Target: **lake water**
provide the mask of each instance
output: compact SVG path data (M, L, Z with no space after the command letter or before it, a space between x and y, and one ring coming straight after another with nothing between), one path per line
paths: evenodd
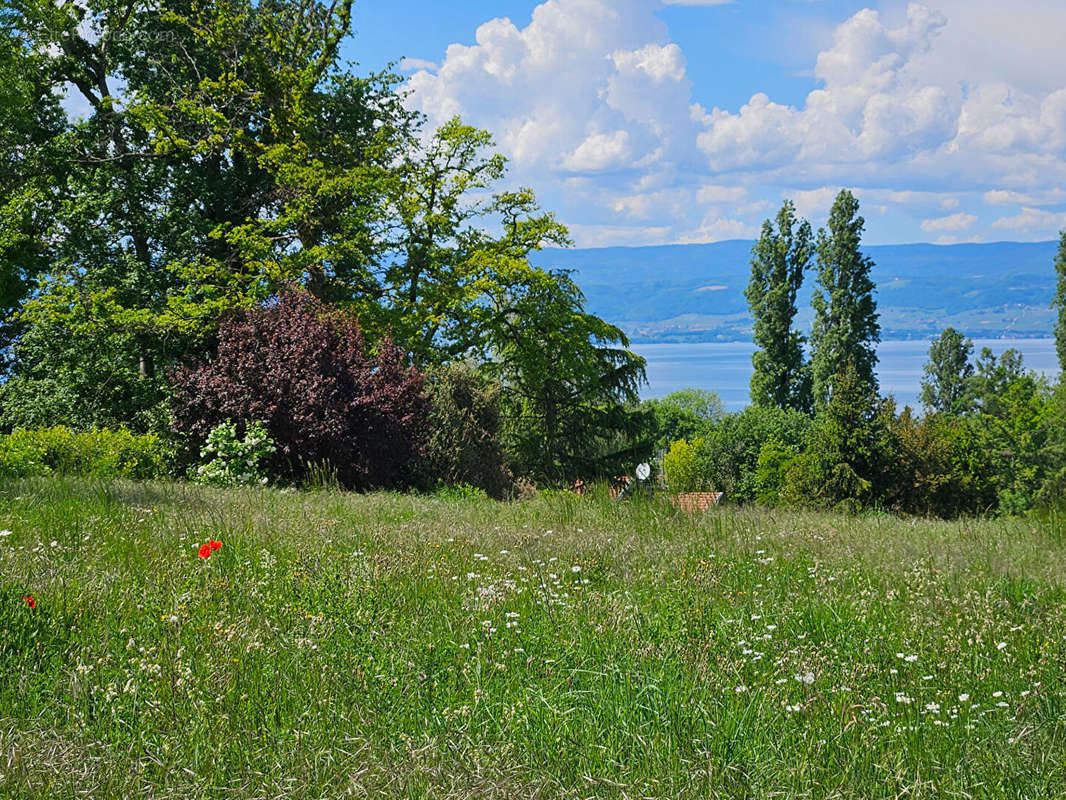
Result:
M753 371L751 357L754 348L751 343L714 343L653 344L635 344L632 349L647 359L647 375L649 383L641 393L643 398L657 398L687 387L707 389L719 393L728 411L740 410L749 403L749 383ZM882 394L892 394L900 405L908 404L918 409L920 385L931 342L920 340L884 341L878 347L879 366L878 373ZM1026 367L1051 377L1057 376L1059 371L1054 339L993 339L974 341L974 357L986 346L998 355L1011 347L1023 353Z

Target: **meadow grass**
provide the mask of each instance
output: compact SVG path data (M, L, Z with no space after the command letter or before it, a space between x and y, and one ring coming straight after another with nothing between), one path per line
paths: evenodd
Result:
M534 798L1060 797L1066 795L1066 542L1061 523L1021 520L940 522L727 508L692 517L660 502L551 497L513 503L397 495L214 489L185 485L39 480L0 486L0 796L24 798L102 797L245 798L323 797ZM208 559L197 552L210 539L223 543Z

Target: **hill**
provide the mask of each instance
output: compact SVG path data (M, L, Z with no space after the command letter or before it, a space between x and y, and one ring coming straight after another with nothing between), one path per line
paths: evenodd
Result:
M1002 242L940 246L925 244L871 246L863 249L876 263L875 273L884 339L930 338L950 325L975 338L1050 336L1054 326L1050 305L1055 279L1053 264L1057 242L1022 243ZM743 292L749 278L751 241L735 240L710 244L541 251L535 260L542 267L573 269L593 312L623 327L635 341L749 341L751 324ZM799 315L804 326L810 319L809 298L814 279L813 271L806 282Z

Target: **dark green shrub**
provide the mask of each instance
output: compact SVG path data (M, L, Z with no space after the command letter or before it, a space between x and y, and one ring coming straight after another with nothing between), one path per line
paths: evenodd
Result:
M501 419L499 386L483 377L467 365L451 365L433 370L426 375L425 389L430 401L428 435L420 468L423 483L427 488L438 485L475 487L492 497L501 499L510 493L513 481L505 463L505 456L500 437Z
M786 501L799 505L855 512L870 506L884 496L886 487L898 483L898 471L894 466L895 450L891 431L895 403L878 397L859 377L854 367L849 365L836 377L828 404L818 416L812 429L808 446L790 467L787 480Z
M931 414L916 420L907 409L892 422L892 435L898 446L895 462L896 481L892 486L887 486L883 504L889 508L911 514L949 518L984 513L996 507L998 490L994 460L983 431L974 420L946 414Z

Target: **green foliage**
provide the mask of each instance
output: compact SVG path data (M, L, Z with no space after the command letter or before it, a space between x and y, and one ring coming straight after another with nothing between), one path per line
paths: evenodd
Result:
M971 409L973 402L973 382L974 368L970 360L974 343L953 328L947 327L930 347L929 362L924 366L924 376L921 386L921 401L931 411L950 414L963 414Z
M42 287L42 293L27 303L17 318L26 330L14 347L17 363L14 375L0 389L0 423L6 430L62 424L80 430L126 426L138 432L164 432L168 426L167 393L164 377L142 370L136 335L120 320L124 312L114 303L114 292L86 293L67 281L50 281Z
M507 287L499 286L490 293L491 303L483 307L482 333L490 358L483 368L504 386L505 436L516 472L547 484L567 484L576 479L624 474L649 456L653 445L646 414L637 408L638 388L645 381L644 360L628 349L628 339L620 329L585 311L582 292L566 272L548 273L530 268L522 259L513 264Z
M1058 319L1054 330L1058 357L1062 374L1066 375L1066 229L1060 233L1059 245L1054 264L1056 275L1056 288L1052 306L1058 308Z
M499 500L511 492L512 480L505 463L505 455L501 438L501 388L466 365L454 364L428 370L425 387L430 402L429 431L419 466L423 485L466 486L474 487Z
M759 451L754 478L755 490L755 501L764 506L775 506L783 504L783 495L787 487L788 473L800 454L800 449L795 445L784 444L772 438L763 443Z
M1014 350L1007 350L998 359L988 348L984 348L977 362L976 372L972 379L978 419L983 430L984 443L991 455L999 488L999 511L1008 514L1019 513L1032 508L1040 489L1056 468L1055 441L1051 434L1054 411L1049 388L1044 380L1024 368L1021 354Z
M481 488L460 482L451 484L442 483L433 490L432 496L439 499L462 503L475 503L490 500L489 495Z
M892 477L895 448L891 435L894 407L891 401L879 398L850 363L833 381L833 391L827 406L816 417L807 447L789 470L787 492L789 502L812 507L838 509L854 513L870 505L883 496L884 485L895 482Z
M717 393L708 390L688 388L671 393L661 398L642 401L641 409L650 412L657 447L664 450L670 447L671 443L680 439L690 440L705 433L708 428L725 414L721 399Z
M841 190L830 211L827 229L819 230L817 238L818 283L812 299L815 315L811 336L814 403L817 409L825 408L834 389L833 380L850 366L865 393L876 393L876 344L881 338L871 273L874 263L860 250L865 221L858 213L859 203L850 191Z
M894 510L917 515L950 518L987 513L996 509L998 502L998 484L995 460L981 425L977 420L944 413L933 413L918 420L906 409L892 424L892 439L897 445L892 473L895 477L894 483L885 485L882 504Z
M691 443L683 439L673 442L663 459L663 470L668 490L673 493L681 493L714 490L705 471L704 456L706 441L701 438L694 438Z
M125 429L111 430L73 431L63 425L39 429L19 429L7 435L0 436L0 476L10 478L49 475L113 478L159 479L171 474L175 456L172 445L156 434L136 435Z
M265 465L276 449L263 422L256 421L246 427L243 438L239 436L236 424L227 420L211 430L201 451L201 463L195 471L195 482L218 486L233 486L266 485L268 478Z
M664 458L664 471L672 491L723 491L728 500L735 503L749 503L766 498L770 504L776 504L779 481L772 476L786 458L794 456L804 448L811 424L809 417L802 412L771 406L751 406L739 413L726 415L705 428L704 434L691 440L675 442ZM694 488L673 489L674 485Z
M728 415L718 422L707 434L705 464L713 488L726 492L726 499L736 503L755 502L760 491L765 491L759 473L758 464L764 445L770 442L787 449L801 450L806 446L811 426L810 417L799 411L771 406L750 406L740 413Z
M776 217L777 230L768 219L763 224L761 236L752 249L751 278L745 293L753 319L753 338L757 349L753 354L754 373L751 379L751 398L753 403L807 411L811 409L811 376L809 365L805 364L803 349L805 337L791 327L796 314L796 298L813 253L811 228L807 221L797 223L794 204L786 200Z

